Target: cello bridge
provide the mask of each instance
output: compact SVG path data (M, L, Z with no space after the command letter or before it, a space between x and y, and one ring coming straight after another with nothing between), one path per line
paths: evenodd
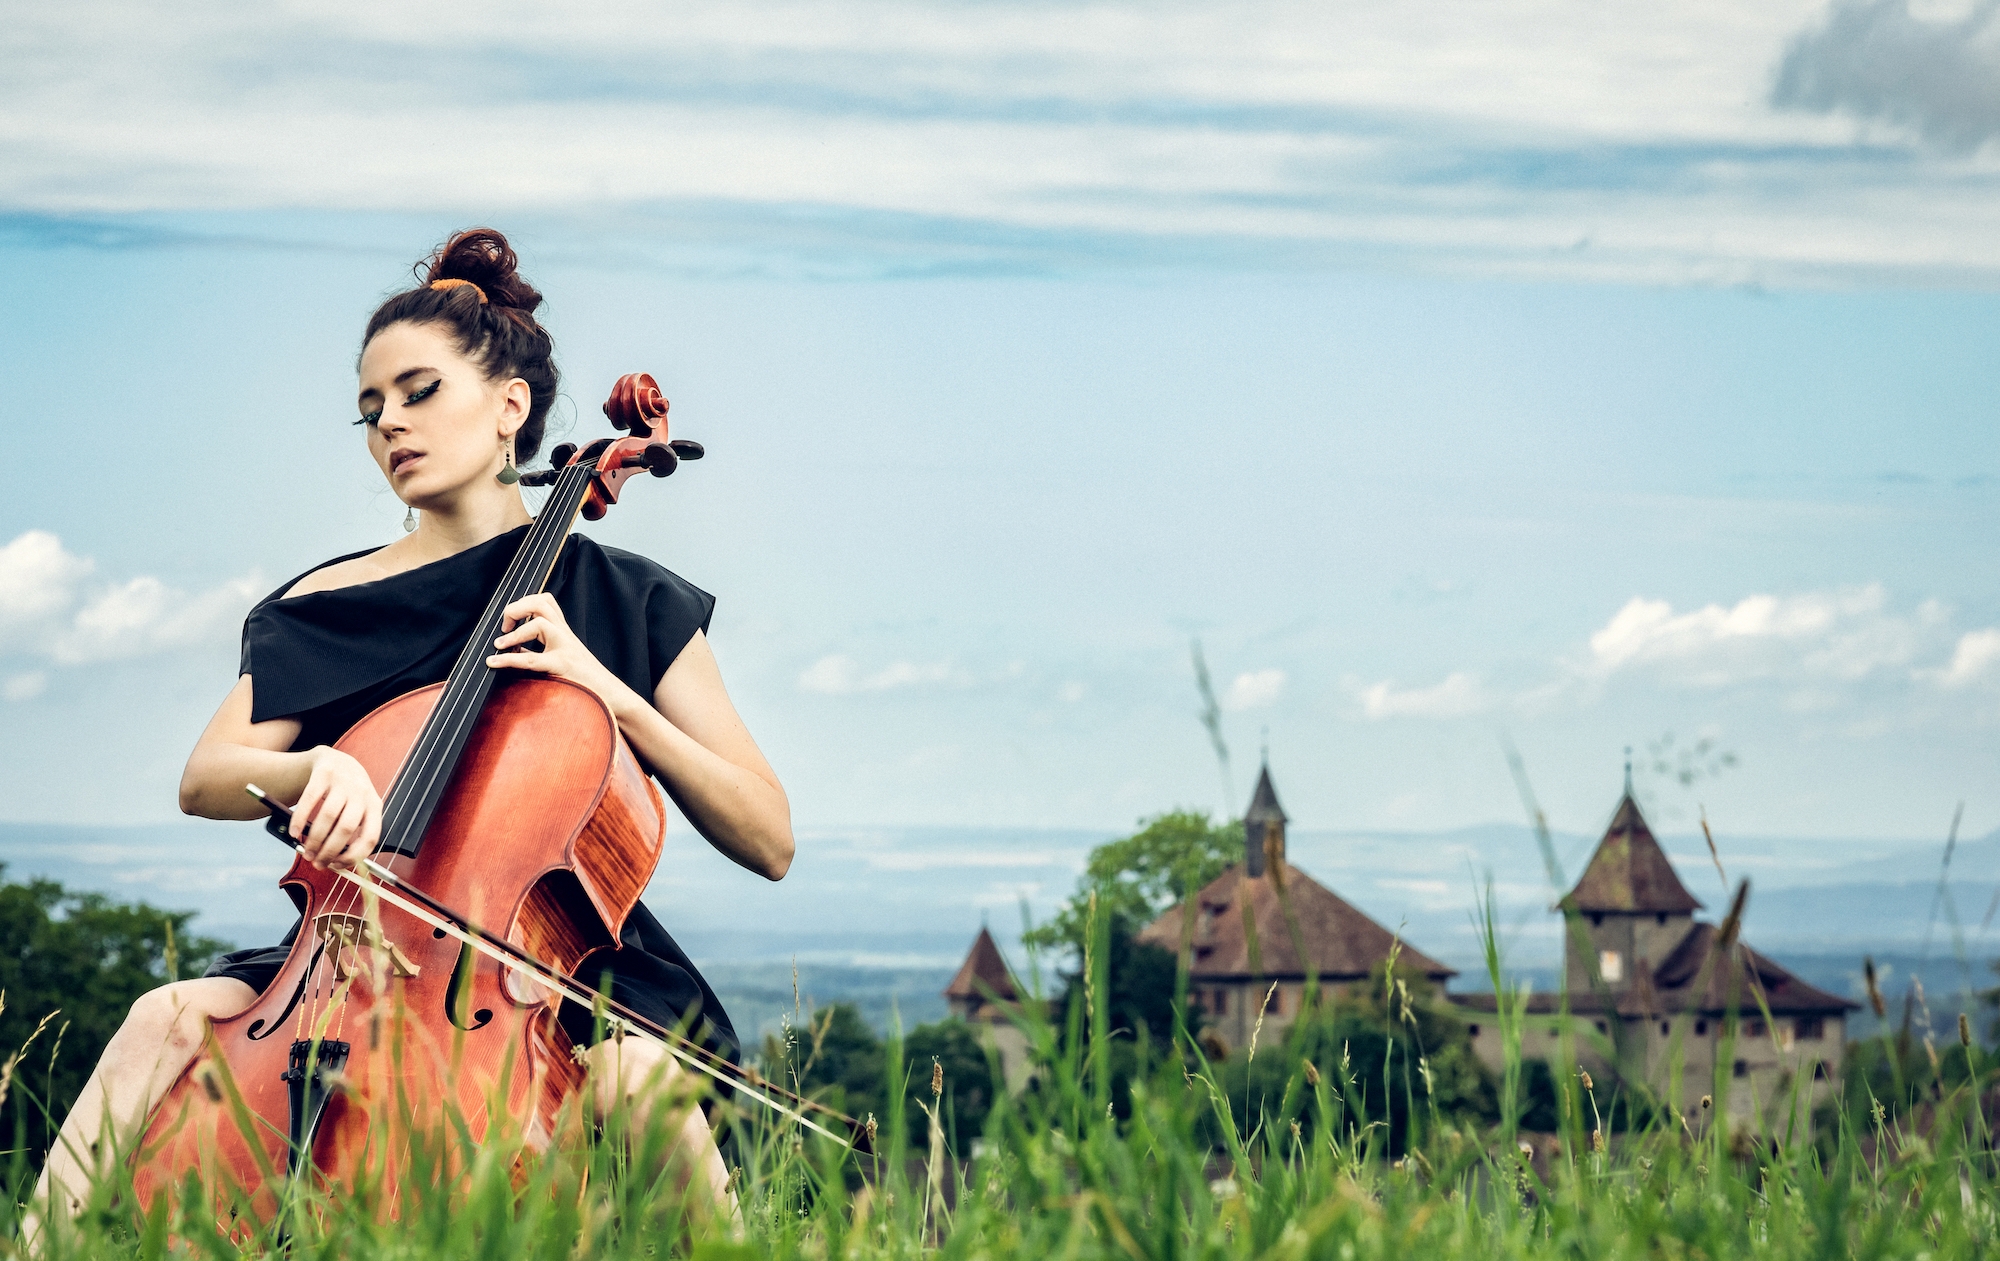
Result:
M315 918L315 933L324 943L332 957L336 981L346 981L354 972L348 952L381 951L387 956L390 975L399 978L414 978L420 974L421 966L409 959L399 945L382 934L379 924L359 915L340 913L328 913Z

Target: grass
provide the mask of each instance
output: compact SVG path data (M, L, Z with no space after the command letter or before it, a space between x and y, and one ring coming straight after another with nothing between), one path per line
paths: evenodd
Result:
M106 1178L74 1230L49 1237L48 1258L266 1257L389 1258L839 1258L1494 1258L1977 1257L2000 1247L1992 1141L1980 1103L1994 1092L1994 1066L1971 1038L1949 1044L1924 1084L1904 1080L1910 1048L1882 1040L1813 1136L1754 1137L1698 1106L1605 1141L1606 1087L1558 1070L1561 1132L1525 1154L1516 1137L1522 1094L1520 991L1508 988L1490 918L1486 944L1508 1050L1497 1125L1428 1109L1423 1063L1400 1058L1381 1080L1358 1081L1340 1059L1299 1057L1281 1086L1239 1120L1220 1071L1183 1032L1170 1047L1116 1039L1105 1025L1102 929L1087 970L1094 997L1057 1026L1029 1011L1020 1018L1039 1066L1037 1088L997 1102L980 1143L952 1152L939 1117L928 1118L929 1142L909 1142L907 1089L890 1091L879 1156L859 1158L830 1142L734 1113L731 1151L741 1219L696 1225L662 1167L667 1135L660 1118L622 1116L537 1156L497 1142L472 1150L448 1124L403 1135L413 1158L398 1222L381 1219L381 1188L307 1191L286 1242L265 1231L224 1238L199 1187L139 1218L120 1179ZM1397 1156L1365 1102L1387 1090L1406 1100L1411 1123ZM34 1171L17 1149L0 1250L19 1256L19 1207ZM890 1061L920 1108L936 1097L930 1064L905 1064L900 1041L891 1041Z

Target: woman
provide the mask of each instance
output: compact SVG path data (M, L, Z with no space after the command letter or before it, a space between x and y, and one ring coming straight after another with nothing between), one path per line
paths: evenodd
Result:
M478 228L455 237L430 258L423 285L386 300L368 323L359 362L359 411L368 451L407 508L404 537L385 547L325 562L267 597L246 619L240 676L190 754L179 793L183 811L220 820L262 816L243 786L253 782L292 806L300 853L320 869L355 866L377 846L384 804L359 762L331 745L380 702L445 678L532 520L506 471L538 453L558 379L549 336L532 315L542 297L516 273L517 258L501 233ZM509 605L489 666L566 678L603 698L630 746L705 838L734 861L774 881L784 876L794 853L786 793L731 705L705 634L713 599L652 562L572 536L545 592ZM156 1102L192 1060L208 1020L242 1012L277 975L297 926L281 945L226 954L201 979L167 984L138 999L77 1100L47 1161L38 1200L60 1187L65 1217L82 1202L96 1156L128 1148ZM612 996L666 1025L691 1027L714 1049L735 1059L738 1041L714 993L643 904L632 913L618 950L597 956L581 980L596 989L608 971ZM669 1094L681 1069L655 1043L632 1038L589 1049L599 1108L646 1089ZM678 1159L724 1203L728 1179L704 1116L692 1108L680 1127ZM561 1020L581 1046L591 1042L591 1015L568 1004Z

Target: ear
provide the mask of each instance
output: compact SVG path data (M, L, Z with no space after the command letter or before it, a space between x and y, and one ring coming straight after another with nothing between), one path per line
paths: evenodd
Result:
M524 425L532 405L532 389L524 379L516 377L510 380L502 387L501 406L498 427L500 437L511 438Z

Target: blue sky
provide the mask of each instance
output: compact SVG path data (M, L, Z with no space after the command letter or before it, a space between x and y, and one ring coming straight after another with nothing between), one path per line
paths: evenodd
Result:
M1397 5L989 5L494 6L474 36L442 6L296 8L33 6L0 40L0 367L16 477L0 515L0 606L11 647L0 678L0 816L26 821L162 820L187 747L228 685L246 603L321 558L388 540L401 514L348 428L357 330L414 259L453 228L488 221L515 233L558 340L577 434L617 373L652 370L712 459L640 492L591 533L654 556L720 596L713 638L734 692L807 823L1115 827L1170 804L1225 805L1190 679L1189 639L1200 636L1224 699L1237 796L1246 795L1264 730L1288 809L1311 828L1442 828L1519 816L1500 746L1513 742L1558 825L1594 832L1616 796L1623 747L1710 740L1738 762L1685 788L1642 764L1666 826L1687 828L1703 806L1726 834L1917 838L1939 833L1962 798L1968 835L2000 825L2000 590L1995 583L2000 235L1996 34L1989 11L1934 5L1493 5L1433 18Z

